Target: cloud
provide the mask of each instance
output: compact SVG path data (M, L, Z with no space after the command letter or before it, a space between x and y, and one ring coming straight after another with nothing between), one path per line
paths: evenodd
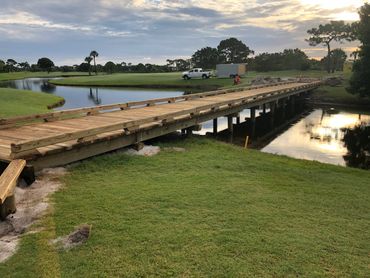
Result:
M333 1L311 0L280 0L274 1L252 0L209 0L205 1L191 0L68 0L61 1L47 0L23 1L19 0L1 0L0 21L0 46L2 55L22 59L35 60L41 56L49 55L60 63L71 61L81 61L91 49L97 49L106 60L123 60L134 63L143 61L145 57L150 57L152 63L163 63L167 58L188 57L196 50L205 46L217 46L220 40L233 36L242 40L258 53L269 51L280 51L286 48L304 48L316 56L325 54L324 50L309 48L304 40L307 36L306 30L326 21L336 19L354 20L357 9L364 1L358 0L339 0ZM23 50L26 43L27 53Z
M0 25L23 25L29 27L37 27L51 29L60 29L74 31L79 31L88 32L92 31L91 27L86 27L77 25L53 23L49 21L43 19L38 16L29 13L27 12L21 11L14 14L6 15L0 15Z

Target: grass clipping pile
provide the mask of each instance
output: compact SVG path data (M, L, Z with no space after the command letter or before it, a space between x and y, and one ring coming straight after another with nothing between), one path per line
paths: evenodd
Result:
M52 169L45 169L39 173L35 182L31 186L26 187L21 184L16 189L15 194L17 210L15 214L9 215L6 220L0 223L0 263L6 260L16 252L20 237L20 236L26 232L36 232L31 230L27 230L28 227L38 219L43 216L49 206L48 200L48 196L59 189L61 185L60 180L59 182L61 176L65 175L67 169L63 168L54 168Z

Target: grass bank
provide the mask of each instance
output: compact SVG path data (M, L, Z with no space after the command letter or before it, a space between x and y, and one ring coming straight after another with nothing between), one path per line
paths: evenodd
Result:
M57 96L44 93L39 93L31 91L15 90L17 89L0 88L0 117L8 117L22 115L38 113L47 112L48 108L54 106L54 105L63 101L63 98Z
M199 79L183 80L181 77L181 73L117 73L119 74L104 75L81 77L76 77L52 81L53 84L61 85L84 86L95 86L128 87L157 88L194 88L199 89L206 88L213 89L226 86L233 83L231 79L220 79L212 78L203 80Z
M141 277L145 276L228 277L365 277L369 274L370 226L370 172L284 157L248 150L207 139L192 138L160 145L167 147L183 147L187 150L181 153L168 148L155 157L132 157L121 153L93 158L72 168L64 179L65 187L53 196L54 209L38 224L39 232L25 235L22 239L19 251L11 259L0 265L1 277L38 277L42 276L83 277ZM49 240L69 233L80 223L92 224L92 234L86 244L67 251L55 248Z
M40 78L57 77L66 77L75 76L88 75L88 73L80 72L53 72L49 73L45 72L12 72L10 73L0 73L0 82L3 81L13 80L20 79L36 77Z
M104 75L80 77L75 77L52 81L53 84L61 85L84 86L107 86L130 87L164 88L186 88L207 89L211 89L223 87L228 87L233 85L233 80L229 78L212 78L204 80L200 79L182 80L180 71L176 73L121 73L108 75ZM301 76L320 77L326 74L320 71L278 71L276 72L248 72L246 76L241 79L241 85L248 85L250 81L258 76L292 77Z
M347 92L346 88L349 86L349 82L351 75L351 71L345 71L342 75L344 79L342 85L332 87L330 86L322 86L313 93L312 97L314 102L318 104L325 104L347 106L345 107L353 106L370 107L370 98L361 98L357 95L352 94Z

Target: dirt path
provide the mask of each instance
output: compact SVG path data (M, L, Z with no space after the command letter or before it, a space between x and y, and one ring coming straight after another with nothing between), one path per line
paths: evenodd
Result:
M52 169L45 169L37 175L36 181L29 187L17 187L15 195L16 197L16 203L17 211L14 215L9 215L6 221L0 222L0 263L7 259L16 252L20 238L20 236L26 232L32 232L32 230L27 230L28 227L43 215L49 206L48 200L48 196L59 189L61 185L59 178L66 173L66 168L54 168Z

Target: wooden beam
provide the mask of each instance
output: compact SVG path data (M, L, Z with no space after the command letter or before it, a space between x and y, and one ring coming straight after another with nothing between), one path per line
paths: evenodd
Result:
M24 160L13 160L1 175L0 178L0 205L4 202L6 198L12 195L18 179L23 170L26 165L26 161Z

